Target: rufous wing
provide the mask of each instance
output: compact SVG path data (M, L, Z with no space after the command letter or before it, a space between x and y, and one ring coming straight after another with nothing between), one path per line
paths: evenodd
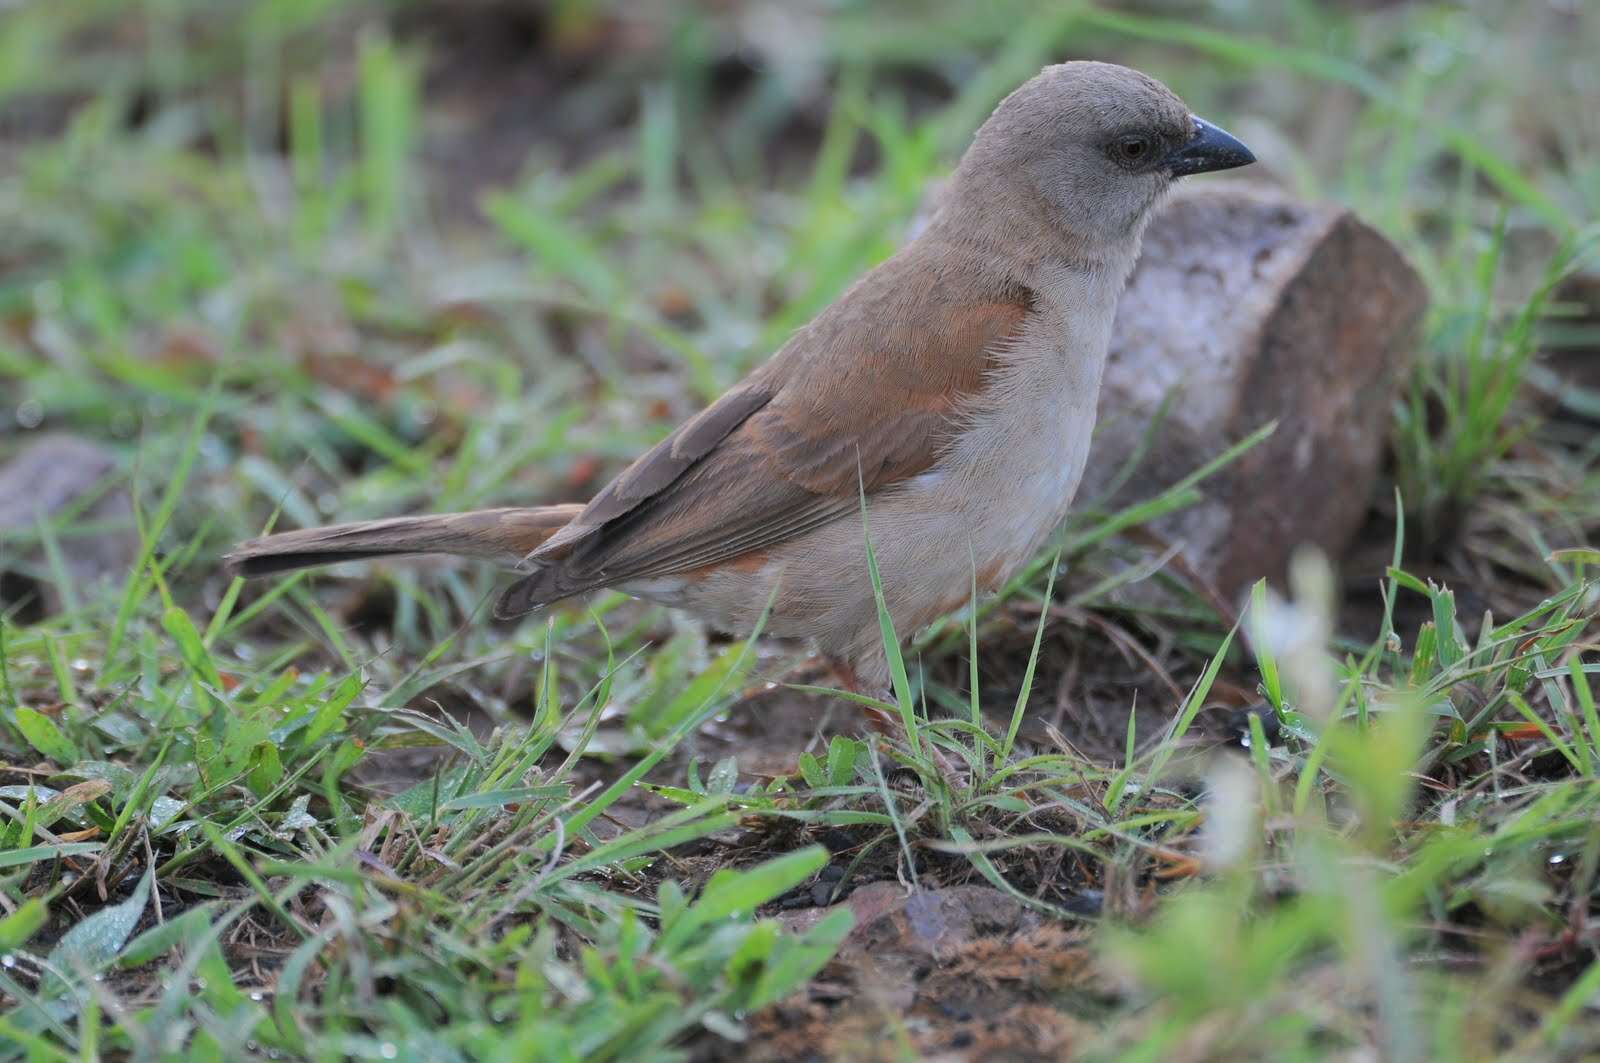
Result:
M761 550L858 511L860 489L870 494L925 472L939 457L966 403L983 393L995 355L1018 335L1033 307L1030 292L1014 285L988 285L923 267L907 256L889 261L864 278L753 374L622 472L571 524L528 558L534 570L507 589L495 611L512 617L563 597L608 585L687 572Z

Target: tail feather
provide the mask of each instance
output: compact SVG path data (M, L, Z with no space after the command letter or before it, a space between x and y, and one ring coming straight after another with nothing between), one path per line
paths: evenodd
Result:
M537 610L554 602L604 585L604 579L573 580L558 563L541 565L536 562L532 571L511 583L499 596L494 607L494 614L497 619L512 619Z
M274 534L241 543L223 559L225 564L240 576L253 577L346 561L386 556L441 554L488 560L510 569L576 516L583 506L574 504L527 508L503 508L452 514L392 518Z

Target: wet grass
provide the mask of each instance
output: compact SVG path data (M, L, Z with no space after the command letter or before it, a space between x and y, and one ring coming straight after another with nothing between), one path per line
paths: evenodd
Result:
M1356 15L1305 2L1168 17L1080 5L844 5L825 17L749 4L743 29L690 9L579 2L530 17L498 5L267 3L25 6L0 19L0 457L53 430L103 441L132 504L132 528L85 518L87 505L0 531L0 555L60 604L12 603L0 623L0 1057L632 1059L725 1050L774 1008L849 1009L816 991L850 924L843 910L799 933L773 921L797 896L835 900L863 881L990 885L1055 924L1088 925L1096 994L1045 991L1046 1006L1083 1024L1087 1058L1578 1058L1600 1041L1594 905L1600 850L1593 551L1600 514L1592 395L1550 359L1597 346L1565 279L1593 265L1600 134L1583 102L1600 28L1593 12L1547 4L1522 13L1417 3ZM782 771L752 771L749 749L763 728L753 713L816 699L781 689L793 657L758 640L730 643L612 594L510 628L485 619L495 574L471 567L355 567L246 587L216 570L220 550L266 525L586 498L613 470L725 387L898 242L924 194L995 100L1045 61L1083 54L1146 67L1245 137L1295 191L1351 204L1406 251L1433 294L1416 376L1394 400L1395 442L1363 543L1340 567L1306 555L1283 588L1259 588L1236 628L1133 530L1205 481L1115 514L1086 508L1006 594L914 636L894 675L901 740L849 733L795 743ZM867 1002L886 1058L952 1049L941 1027ZM75 542L127 534L136 562L92 582L66 564ZM1117 734L1109 746L1080 734L1086 715ZM494 88L532 70L525 103ZM1091 684L1082 659L1122 661ZM1283 482L1282 505L1317 486Z

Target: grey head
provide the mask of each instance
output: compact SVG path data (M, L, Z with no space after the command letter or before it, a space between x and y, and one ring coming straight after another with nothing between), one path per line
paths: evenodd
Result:
M1245 166L1255 160L1251 151L1236 138L1192 113L1179 97L1153 78L1126 67L1096 62L1070 62L1049 66L1005 98L980 129L952 179L948 207L964 200L971 211L1001 214L1014 225L1020 212L1091 247L1136 239L1151 210L1179 177Z

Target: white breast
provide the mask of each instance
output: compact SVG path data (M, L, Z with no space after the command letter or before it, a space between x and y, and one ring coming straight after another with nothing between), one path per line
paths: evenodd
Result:
M991 569L1000 580L1031 556L1064 518L1081 479L1093 431L1101 377L1121 277L1064 272L1045 290L1048 299L1025 335L1005 353L984 403L968 412L964 430L945 459L916 486L934 507L957 513L969 531L979 570Z

